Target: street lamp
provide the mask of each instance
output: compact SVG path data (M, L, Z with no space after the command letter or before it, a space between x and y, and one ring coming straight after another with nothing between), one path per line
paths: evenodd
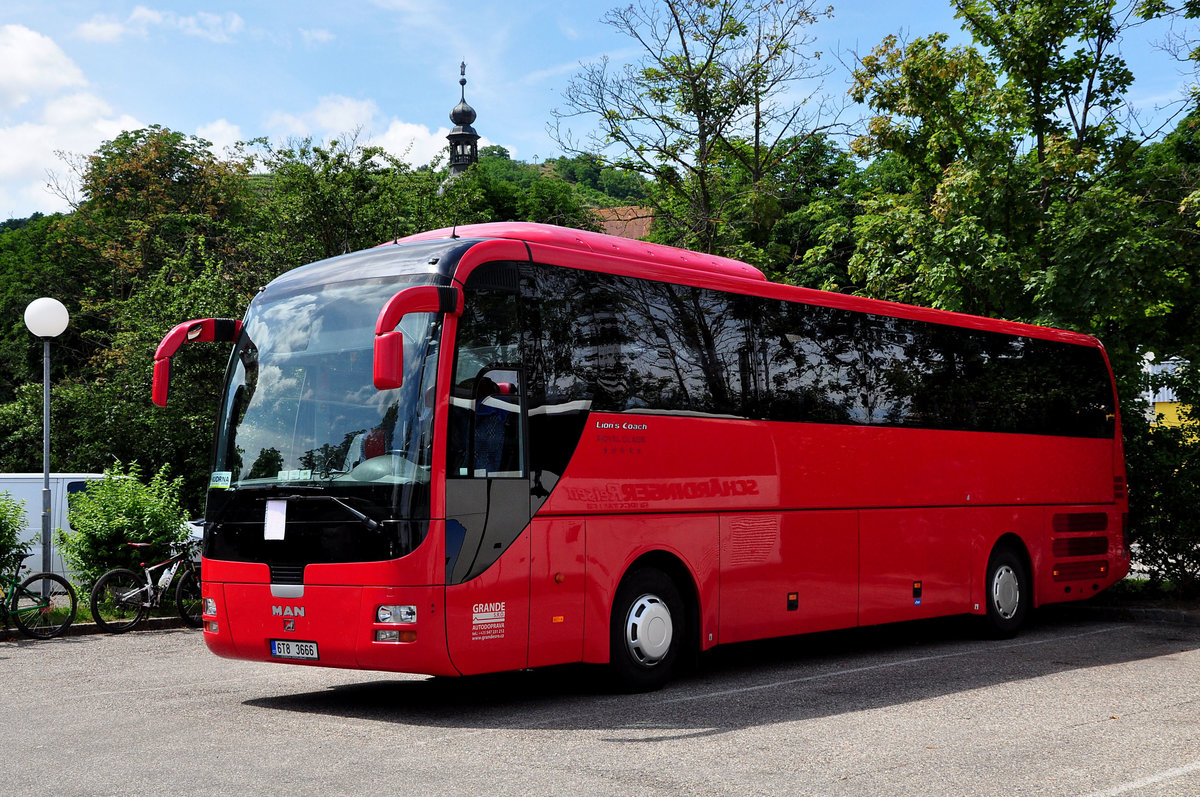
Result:
M49 475L50 461L50 340L62 333L68 325L69 315L64 305L55 298L42 297L35 300L28 305L24 313L24 321L29 330L43 341L43 482L42 501L42 571L51 571L51 496Z

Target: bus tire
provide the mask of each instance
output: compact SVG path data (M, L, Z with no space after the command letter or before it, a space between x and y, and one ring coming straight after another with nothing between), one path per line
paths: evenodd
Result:
M1001 547L993 551L988 563L985 583L986 593L986 630L991 638L1004 639L1014 637L1025 623L1032 601L1032 592L1026 565L1022 557L1010 547Z
M647 568L633 571L624 578L618 588L614 599L610 628L610 669L615 687L622 691L633 692L651 691L662 687L671 677L687 635L686 616L682 600L674 582L659 570Z

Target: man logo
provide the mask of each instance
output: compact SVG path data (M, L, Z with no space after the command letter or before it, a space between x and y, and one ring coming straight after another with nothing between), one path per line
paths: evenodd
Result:
M295 631L295 620L290 618L284 620L283 628L285 632L291 632Z
M271 610L272 616L295 617L305 617L305 608L301 606L290 606L272 605Z

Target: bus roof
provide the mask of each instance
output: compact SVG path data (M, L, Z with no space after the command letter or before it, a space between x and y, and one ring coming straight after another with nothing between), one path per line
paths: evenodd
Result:
M1052 339L1088 346L1102 346L1095 337L1073 331L857 296L771 282L759 269L738 260L604 234L545 224L522 222L497 222L466 225L423 232L385 243L379 246L459 239L474 240L505 239L617 258L636 269L639 264L674 271L676 278L686 281L701 280L698 284L849 310L1040 338Z
M547 224L520 222L497 222L466 225L424 232L398 239L392 243L399 243L452 238L509 239L643 261L650 264L671 266L752 280L767 281L766 277L759 269L740 261L715 255L694 252L660 244L652 243L594 232L584 231Z

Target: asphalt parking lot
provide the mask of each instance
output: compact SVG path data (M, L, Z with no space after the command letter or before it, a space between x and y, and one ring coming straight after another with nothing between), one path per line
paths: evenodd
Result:
M727 647L705 658L700 669L659 692L645 695L608 695L589 668L561 668L460 680L229 661L209 655L197 631L173 629L33 642L11 637L0 643L0 704L7 721L1 734L0 781L13 794L236 794L819 794L1192 795L1200 793L1200 626L1116 620L1077 613L1050 613L1026 634L1007 642L980 641L962 619L899 625Z

